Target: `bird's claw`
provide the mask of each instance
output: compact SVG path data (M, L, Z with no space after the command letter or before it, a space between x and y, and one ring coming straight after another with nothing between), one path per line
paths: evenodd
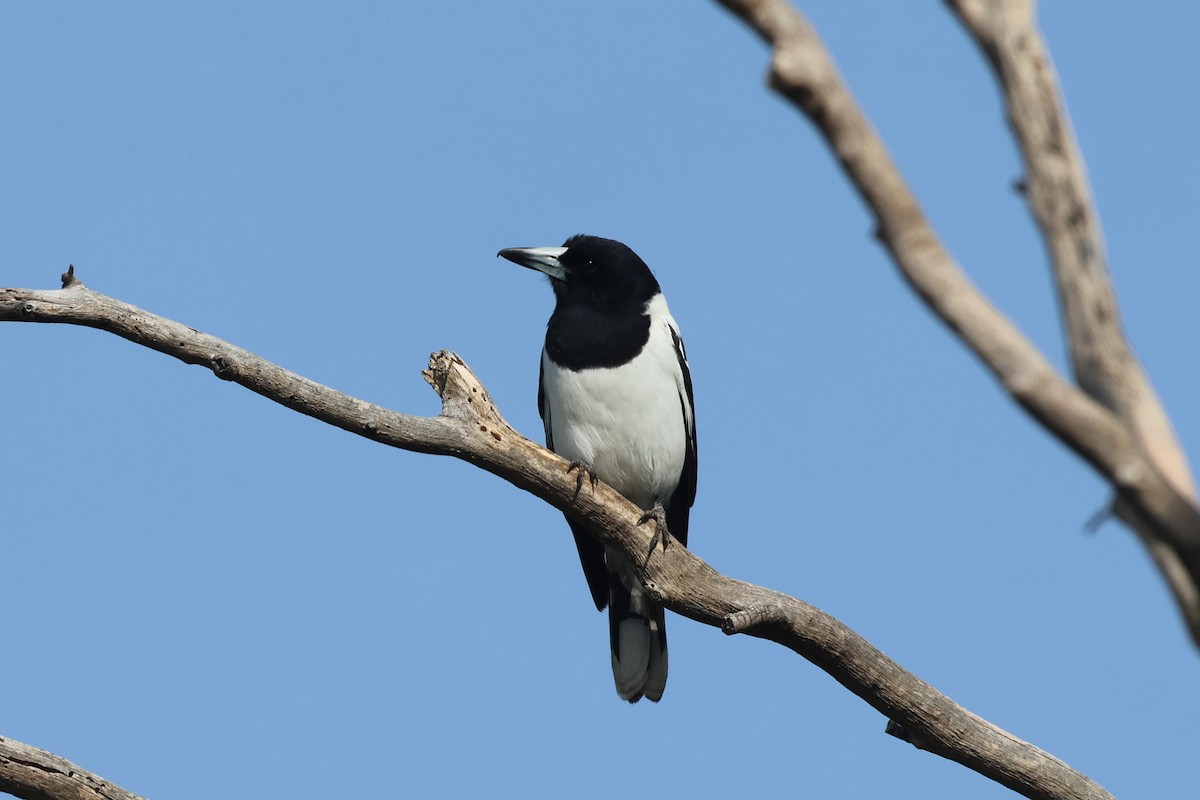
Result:
M591 466L585 462L578 460L572 460L567 469L567 473L577 472L575 492L573 498L577 498L586 476L590 483L593 493L598 479Z
M666 519L666 513L661 501L656 499L655 505L641 516L638 521L639 526L651 521L654 521L654 532L646 556L647 563L650 557L661 541L662 548L665 553L671 538Z

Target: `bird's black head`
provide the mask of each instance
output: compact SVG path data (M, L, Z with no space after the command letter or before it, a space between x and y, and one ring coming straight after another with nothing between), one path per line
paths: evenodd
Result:
M549 277L559 304L590 306L594 308L615 308L626 307L640 311L649 300L659 293L659 285L644 261L626 245L617 241L589 235L576 235L567 239L561 247L511 248L502 250L497 254L520 265L543 272Z

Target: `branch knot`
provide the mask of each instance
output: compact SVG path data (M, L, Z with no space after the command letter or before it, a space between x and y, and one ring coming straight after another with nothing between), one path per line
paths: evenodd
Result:
M221 379L230 381L234 380L236 373L234 364L222 356L217 355L210 360L210 367L216 376Z
M723 632L729 635L743 633L752 628L770 624L778 624L786 620L786 613L783 607L776 603L768 603L764 604L757 604L726 615L721 627Z

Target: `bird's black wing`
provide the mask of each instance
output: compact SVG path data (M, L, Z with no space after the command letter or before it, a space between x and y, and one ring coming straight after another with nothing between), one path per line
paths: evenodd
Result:
M667 506L667 525L671 535L683 544L687 545L689 514L696 495L698 472L698 457L692 381L683 342L679 332L673 324L669 327L682 376L683 392L679 394L687 445L679 482Z
M580 525L566 517L573 534L582 566L592 598L598 610L603 610L608 603L608 571L606 566L604 546L599 542ZM543 383L544 379L544 362L539 362L538 405L540 415L543 421L547 448L554 452L551 411L546 401Z

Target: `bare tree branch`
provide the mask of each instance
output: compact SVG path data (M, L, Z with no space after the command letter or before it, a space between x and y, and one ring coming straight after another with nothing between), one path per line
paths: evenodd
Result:
M1196 645L1200 643L1200 514L1193 501L1190 476L1166 418L1121 334L1082 166L1064 116L1053 111L1026 109L1058 99L1043 47L1031 44L1032 8L1023 34L995 32L996 6L1031 5L1029 0L956 4L980 8L975 14L992 37L1012 42L996 51L1028 52L1031 63L1013 72L1041 72L1034 88L1013 93L1019 100L1009 105L1012 119L1036 113L1046 117L1040 125L1055 131L1051 141L1030 146L1039 154L1063 147L1069 152L1052 162L1038 154L1031 161L1031 196L1056 259L1064 309L1068 309L1077 373L1089 385L1086 393L1064 379L1030 341L974 287L940 241L880 139L853 98L814 29L786 0L719 0L772 47L769 85L811 119L877 220L878 234L903 276L931 310L971 348L1015 400L1057 438L1087 461L1116 490L1115 512L1141 536L1170 586ZM1035 140L1039 125L1021 122Z
M11 739L0 737L0 791L29 800L145 800L139 796L122 789L54 754Z
M1141 444L1150 460L1180 494L1195 503L1195 488L1189 465L1165 411L1122 331L1119 312L1107 266L1103 239L1083 161L1072 130L1048 51L1035 23L1034 0L946 0L989 60L1004 95L1008 119L1026 166L1026 196L1047 247L1056 281L1076 381L1080 388L1118 416ZM1193 631L1200 627L1200 587L1190 578L1178 553L1139 510L1118 501L1115 513L1138 533L1162 571Z
M1163 475L1184 496L1194 499L1195 490L1187 461L1164 410L1123 333L1106 262L1104 244L1083 161L1070 125L1047 48L1035 24L1033 0L946 0L987 56L1004 93L1008 119L1027 167L1026 194L1050 256L1058 288L1076 380L1079 387L1130 425Z
M433 355L425 377L442 398L442 414L433 418L404 415L340 393L303 378L217 338L89 290L68 273L63 290L0 289L0 321L53 322L97 327L192 364L199 364L282 405L370 439L407 450L453 456L485 469L584 522L599 540L622 551L656 599L675 612L708 625L777 642L808 659L893 722L890 728L918 747L960 763L1028 797L1049 800L1112 798L1105 790L1058 759L969 712L903 668L838 620L799 599L721 575L680 545L651 553L651 532L637 523L643 512L602 482L580 491L566 461L517 433L501 417L483 386L458 357L443 351Z

